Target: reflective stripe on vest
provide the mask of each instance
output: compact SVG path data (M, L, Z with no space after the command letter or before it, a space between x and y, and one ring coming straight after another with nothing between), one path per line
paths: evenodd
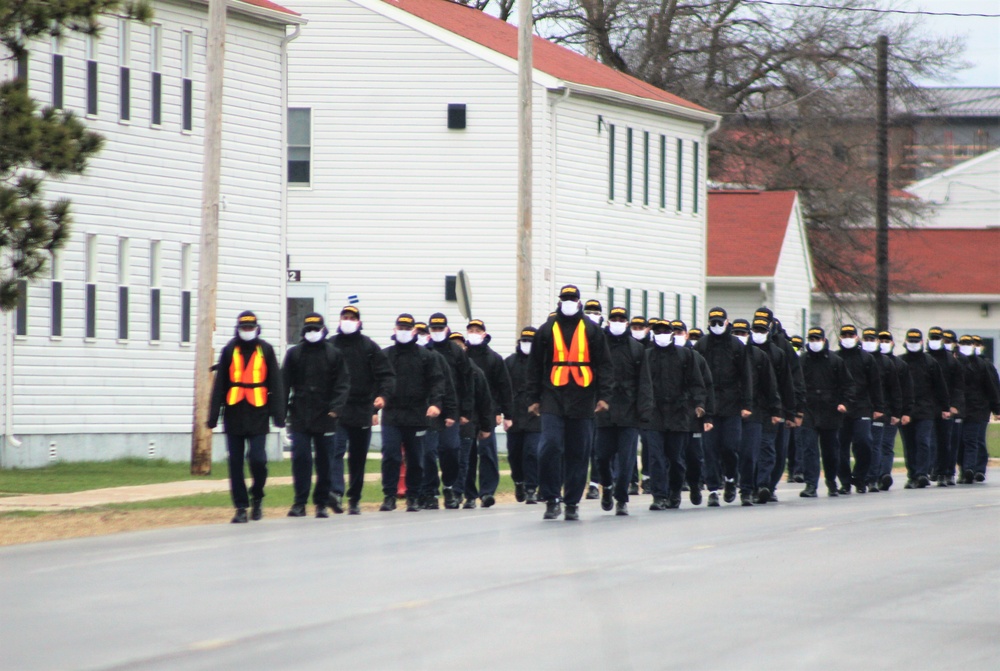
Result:
M590 365L589 347L586 335L586 326L583 320L580 320L574 332L568 353L562 331L558 322L553 322L553 362L550 376L550 380L553 385L559 387L568 385L571 372L576 385L587 388L593 381L593 374Z
M261 346L258 345L251 357L248 366L244 365L243 357L239 345L234 349L232 361L230 368L230 381L232 385L227 395L227 405L234 405L243 400L255 407L262 407L267 404L268 392L266 386L267 367L264 358Z

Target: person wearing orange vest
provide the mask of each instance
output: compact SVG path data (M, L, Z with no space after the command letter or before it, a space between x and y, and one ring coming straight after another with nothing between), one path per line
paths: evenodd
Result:
M546 501L545 519L557 519L562 513L562 502L566 503L565 520L579 520L578 507L587 483L587 471L594 435L594 418L596 413L608 411L614 388L614 374L607 342L601 328L583 314L578 287L569 284L561 289L559 311L540 328L536 334L529 361L526 399L531 413L541 416L541 436L539 452L540 483L540 498Z
M268 420L272 418L275 428L285 427L285 407L279 366L272 346L259 337L260 327L254 312L244 311L238 315L235 336L223 349L217 365L207 426L214 430L222 413L226 435L231 496L236 512L232 523L248 522L247 509L252 502L251 518L258 521L262 516L262 502L267 474L266 438L269 431ZM249 461L252 478L252 486L248 496L244 472L244 459Z

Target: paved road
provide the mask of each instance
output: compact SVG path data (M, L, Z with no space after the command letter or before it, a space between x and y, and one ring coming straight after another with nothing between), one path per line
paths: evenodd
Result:
M152 531L0 549L0 669L288 669L667 669L996 669L1000 663L1000 486L986 485L801 501L789 487L780 489L784 503L759 507L648 512L649 496L635 499L631 518L615 518L588 501L580 523L541 522L541 506L499 506L490 510L378 514L320 520L268 519L260 523Z

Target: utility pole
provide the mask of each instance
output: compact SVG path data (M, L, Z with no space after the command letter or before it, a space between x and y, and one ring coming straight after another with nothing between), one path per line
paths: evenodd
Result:
M517 313L516 334L524 326L532 323L532 183L533 179L532 162L532 86L533 64L532 56L533 22L531 0L518 0L519 5L518 70L518 159L517 237Z
M195 364L194 421L192 433L191 470L192 475L207 475L211 473L212 455L212 431L207 428L212 382L211 368L214 358L213 343L217 298L219 205L220 194L222 109L226 15L226 0L209 0L209 18L206 63L206 91L202 204L202 219L199 255L197 323ZM226 370L218 374L229 374Z
M876 204L876 288L875 293L876 303L875 318L877 330L887 330L889 326L889 249L888 228L889 206L889 163L888 140L888 36L880 35L877 39L877 92L876 127L877 159Z

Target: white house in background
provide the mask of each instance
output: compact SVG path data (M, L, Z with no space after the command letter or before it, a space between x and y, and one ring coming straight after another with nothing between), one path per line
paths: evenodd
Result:
M714 190L708 193L708 258L707 297L708 307L719 305L726 309L730 317L751 319L756 308L764 306L770 307L789 333L803 334L807 328L814 278L806 231L803 221L797 192L790 191Z
M202 1L153 0L154 19L149 25L105 15L99 38L70 33L61 39L32 43L26 70L31 93L38 100L76 113L107 140L84 177L47 182L46 196L71 198L74 221L71 238L52 263L51 278L24 284L20 308L6 315L0 358L3 436L0 466L37 466L51 459L98 459L147 455L183 459L190 453L201 196L207 3ZM306 22L298 14L266 0L230 0L226 49L220 227L220 257L216 349L229 339L236 314L246 308L257 311L266 337L281 345L284 298L283 202L284 100L283 63L287 26Z
M517 163L517 28L480 12L445 0L292 0L289 6L309 17L309 29L289 47L289 267L302 281L289 283L289 306L300 311L315 307L335 318L350 296L356 296L369 334L386 345L396 315L404 310L422 319L442 309L460 331L465 325L448 291L449 279L464 268L472 284L472 312L487 323L499 353L512 352L516 329ZM533 204L533 321L538 325L554 307L560 285L579 284L585 298L630 305L633 312L673 317L678 295L684 317L696 322L704 308L707 137L720 118L707 110L540 38L535 38L533 84L534 199Z
M949 169L907 186L905 191L919 198L931 206L930 214L917 223L918 227L936 228L960 228L967 229L1000 227L1000 148L956 165Z

